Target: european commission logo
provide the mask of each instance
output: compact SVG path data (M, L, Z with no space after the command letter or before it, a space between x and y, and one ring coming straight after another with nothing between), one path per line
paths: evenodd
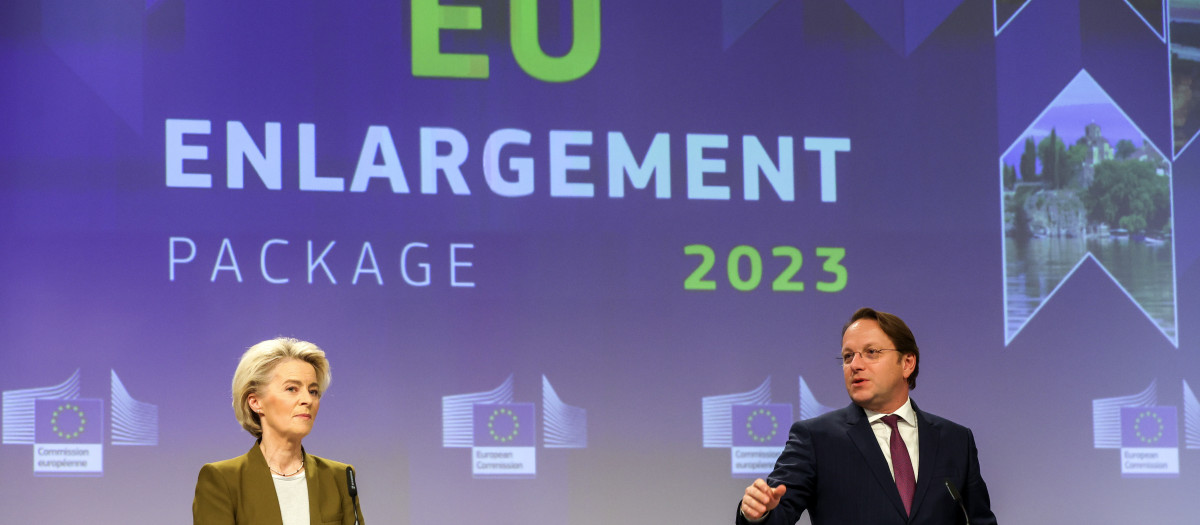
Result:
M1157 381L1152 381L1148 388L1134 395L1093 400L1094 449L1119 449L1121 478L1177 478L1180 474L1180 448L1200 449L1200 403L1186 381L1182 381L1184 432L1181 440L1178 407L1158 405Z
M474 422L474 437L472 451L472 474L477 477L536 477L536 449L534 407L532 403L508 403L504 404L477 404L473 406Z
M731 406L734 425L731 452L731 474L736 477L757 477L762 473L771 471L776 460L782 452L787 439L792 416L792 406L788 404L744 404Z
M53 400L35 399L34 473L42 475L101 475L103 471L103 401L98 399Z
M1121 469L1122 477L1140 477L1171 478L1179 476L1179 448L1177 411L1176 407L1154 406L1156 407L1122 407L1121 412L1122 442L1121 447Z
M547 378L542 376L542 422L540 433L534 403L519 403L513 401L513 378L511 374L501 385L491 391L443 396L443 448L471 448L471 474L477 478L535 478L537 471L537 437L541 434L543 448L587 448L587 427L586 410L563 403Z
M769 376L758 388L750 391L702 398L702 412L703 446L707 448L730 448L731 475L735 478L752 478L764 476L771 472L777 459L783 450L793 418L792 404L773 403L770 396L771 380ZM817 402L803 378L798 378L800 419L807 419L828 412L833 409Z
M38 476L103 476L105 435L109 435L109 444L117 446L157 446L158 436L157 406L133 399L114 370L110 372L110 393L108 413L103 399L80 397L81 388L80 371L76 370L65 382L50 387L3 391L3 445L33 445L33 473Z

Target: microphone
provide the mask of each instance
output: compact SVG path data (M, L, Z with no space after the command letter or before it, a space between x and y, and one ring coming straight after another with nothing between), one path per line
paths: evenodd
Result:
M944 480L944 484L953 499L958 505L962 511L964 516L966 525L970 525L969 516L963 502L959 492L951 480L947 478Z
M346 469L347 485L349 494L352 499L352 504L355 520L355 524L359 524L360 520L356 498L357 498L357 489L354 471L349 465Z

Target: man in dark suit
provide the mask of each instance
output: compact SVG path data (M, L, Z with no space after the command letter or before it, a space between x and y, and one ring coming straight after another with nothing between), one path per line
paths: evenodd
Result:
M766 480L758 479L746 489L736 516L737 523L794 524L807 509L813 524L963 524L965 511L972 525L996 524L985 483L980 475L976 447L970 429L920 410L909 397L919 371L919 350L911 330L895 315L862 307L843 328L841 357L846 387L853 403L845 408L793 424L786 447ZM952 498L947 481L961 493L962 507Z

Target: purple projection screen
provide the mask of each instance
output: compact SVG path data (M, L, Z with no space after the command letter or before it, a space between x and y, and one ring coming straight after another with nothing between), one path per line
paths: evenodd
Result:
M336 2L9 0L0 10L0 336L1 366L0 523L187 523L200 465L242 454L253 444L230 408L230 381L244 349L279 334L310 340L327 351L334 375L306 450L356 465L363 512L373 523L730 523L745 484L770 470L791 422L848 404L837 356L841 324L861 305L897 313L915 330L925 365L913 397L923 409L973 428L996 515L1005 523L1185 523L1200 482L1200 145L1200 0L755 0L568 0Z

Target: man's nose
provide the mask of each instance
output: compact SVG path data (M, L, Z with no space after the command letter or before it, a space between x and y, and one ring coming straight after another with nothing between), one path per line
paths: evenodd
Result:
M856 352L852 354L851 361L849 365L852 369L856 370L860 370L864 368L866 360L865 356L860 352Z

